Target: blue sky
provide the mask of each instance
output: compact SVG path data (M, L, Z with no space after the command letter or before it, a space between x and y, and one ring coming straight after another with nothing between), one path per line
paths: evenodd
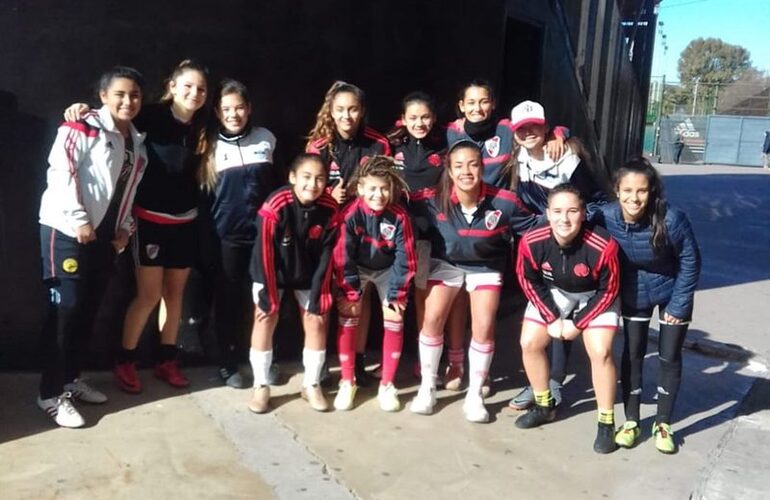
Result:
M728 43L742 46L750 52L752 65L760 70L770 72L770 0L662 0L657 20L663 22L662 30L667 36L668 52L664 55L660 35L656 35L656 41L652 72L652 76L660 76L665 74L668 81L678 80L677 62L682 51L692 40L701 37L706 38L710 37L719 38Z

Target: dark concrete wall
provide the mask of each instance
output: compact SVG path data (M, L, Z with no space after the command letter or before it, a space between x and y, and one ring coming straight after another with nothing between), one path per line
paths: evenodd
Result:
M478 76L490 80L500 93L499 116L507 116L511 106L524 98L540 99L552 123L566 125L585 141L600 171L631 152L639 152L640 131L633 127L645 110L623 57L616 0L546 0L536 2L520 0L400 0L378 1L344 0L183 0L115 2L92 0L3 0L0 4L0 284L0 367L30 367L45 310L39 263L37 210L45 179L45 159L63 109L72 101L94 102L93 86L101 71L115 64L133 65L145 73L148 83L148 101L158 99L164 79L178 61L192 56L210 67L212 85L226 75L246 82L252 93L256 121L272 130L278 138L277 159L282 164L300 152L326 89L337 78L353 82L368 91L368 121L376 128L386 130L400 114L399 101L407 92L421 88L437 98L441 122L453 119L457 93L463 83ZM121 311L131 294L131 268L124 263L98 322L92 347L103 360L120 332ZM186 316L200 316L198 301L188 301Z
M303 137L312 125L325 90L336 78L351 81L368 91L370 121L376 128L385 129L398 117L400 97L412 90L425 89L443 103L440 111L443 121L452 118L456 92L463 82L480 75L499 83L502 61L501 42L504 19L503 1L367 1L345 0L311 1L186 0L115 2L92 0L4 0L0 5L0 146L0 180L0 367L29 365L44 315L44 297L39 282L39 253L36 221L40 194L44 186L45 159L64 106L75 101L94 102L93 86L101 71L115 64L133 65L145 73L152 100L159 96L163 79L178 60L191 56L209 65L213 82L227 75L245 81L253 94L256 120L277 134L279 158L287 160L303 148ZM113 316L96 331L96 347L105 351L104 335L114 336L120 324Z

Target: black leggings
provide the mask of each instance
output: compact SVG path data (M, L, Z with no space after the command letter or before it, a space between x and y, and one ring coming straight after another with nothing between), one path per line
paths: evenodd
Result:
M682 368L682 348L688 327L688 323L675 325L661 323L659 327L659 367L657 384L658 404L656 423L669 423L680 384ZM621 379L623 400L626 419L638 422L642 389L642 376L643 364L647 349L649 326L649 320L630 320L624 317L624 346L621 365Z
M237 368L238 362L247 359L247 340L253 319L253 302L251 292L251 281L249 273L249 268L252 245L240 244L222 240L220 246L220 259L215 278L215 328L220 354L220 366L224 367L233 373Z

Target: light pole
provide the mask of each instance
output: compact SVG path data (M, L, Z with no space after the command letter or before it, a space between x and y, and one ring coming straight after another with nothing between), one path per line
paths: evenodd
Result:
M698 93L698 89L700 80L699 76L695 78L694 93L692 111L691 115L694 116L695 114L697 101Z

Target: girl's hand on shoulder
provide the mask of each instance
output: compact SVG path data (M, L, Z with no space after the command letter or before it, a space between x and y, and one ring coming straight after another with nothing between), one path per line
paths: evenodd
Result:
M558 339L562 337L563 325L563 321L560 317L553 322L547 325L547 331L548 335L554 338Z
M81 119L90 111L90 107L84 103L74 103L65 109L64 113L64 117L65 121L73 122Z
M546 146L546 153L551 160L556 161L560 159L564 154L566 149L565 146L565 140L562 138L557 136L553 136L553 138L547 141Z
M664 321L667 323L676 325L683 324L684 320L673 316L668 313L669 312L664 312L663 317Z

